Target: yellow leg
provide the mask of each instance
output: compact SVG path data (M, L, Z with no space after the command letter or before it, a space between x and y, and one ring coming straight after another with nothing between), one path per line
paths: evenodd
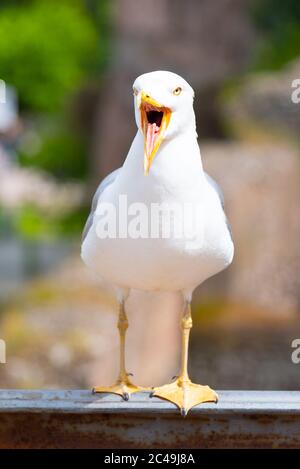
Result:
M160 387L154 388L152 395L173 402L180 409L183 416L186 416L189 410L193 407L204 402L217 402L218 398L217 394L209 386L205 386L192 383L188 375L188 349L190 330L192 326L191 308L189 302L185 307L185 309L181 324L182 330L182 348L181 369L178 378L172 383Z
M119 375L117 381L114 385L110 386L97 386L93 388L93 393L113 393L122 396L124 400L128 400L131 394L139 391L144 389L133 384L132 384L128 377L125 366L125 341L126 331L128 327L128 321L125 309L124 303L123 301L120 305L118 324L119 333L120 337L120 368Z

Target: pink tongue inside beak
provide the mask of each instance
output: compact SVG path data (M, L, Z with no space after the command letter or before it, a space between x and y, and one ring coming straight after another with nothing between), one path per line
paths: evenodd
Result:
M150 157L154 149L155 145L159 132L159 125L158 127L156 123L151 124L149 123L147 124L146 141L146 153L148 157Z

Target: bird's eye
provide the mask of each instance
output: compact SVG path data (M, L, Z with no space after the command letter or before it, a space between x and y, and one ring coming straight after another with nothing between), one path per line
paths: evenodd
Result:
M138 91L134 86L133 88L133 93L136 97L138 95Z
M173 94L177 96L182 92L182 88L180 87L178 87L173 90Z

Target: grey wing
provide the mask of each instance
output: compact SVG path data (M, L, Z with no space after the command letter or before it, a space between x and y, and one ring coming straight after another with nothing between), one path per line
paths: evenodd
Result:
M224 199L224 195L220 187L216 181L208 174L205 171L204 173L206 178L211 187L213 188L218 195L223 209L224 210L225 201ZM226 215L225 212L224 212L226 224L231 237L232 240L232 230L230 224Z
M88 233L90 228L91 228L93 221L94 214L96 210L99 198L108 186L110 186L115 180L119 173L121 169L122 168L118 168L111 173L102 180L96 191L92 201L91 210L83 230L82 237L82 242L83 242Z

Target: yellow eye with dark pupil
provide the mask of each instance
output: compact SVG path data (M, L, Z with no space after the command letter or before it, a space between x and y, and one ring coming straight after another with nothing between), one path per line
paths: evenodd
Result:
M174 95L179 95L181 93L182 89L181 87L177 87L173 92Z

